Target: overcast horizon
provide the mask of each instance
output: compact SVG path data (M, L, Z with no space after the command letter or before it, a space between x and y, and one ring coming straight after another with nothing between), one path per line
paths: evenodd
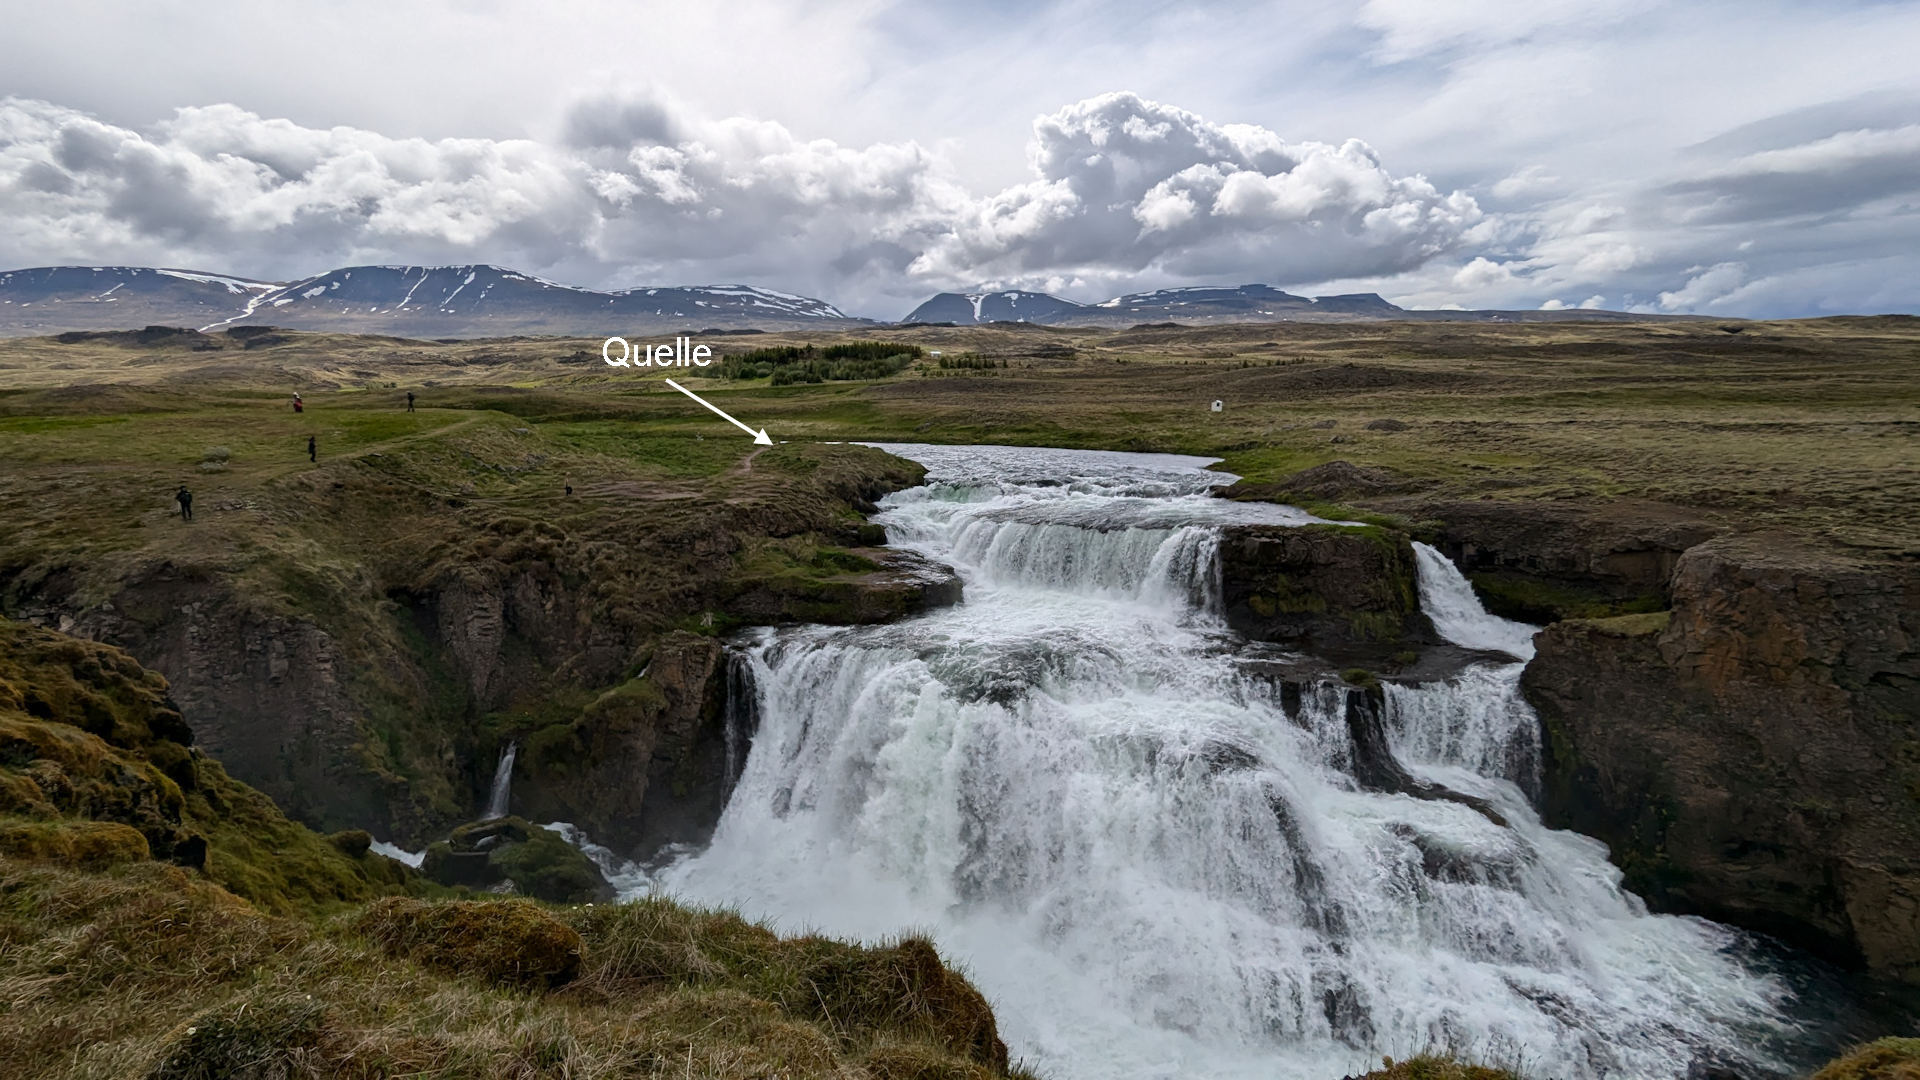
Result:
M259 8L222 2L82 3L7 6L0 78L0 268L125 262L286 281L351 263L493 263L587 288L739 282L821 298L854 315L893 320L934 292L1024 287L1087 303L1155 287L1262 282L1304 294L1376 291L1407 307L1575 308L1766 317L1920 311L1920 3L1617 3L1600 12L1572 0L1231 4L734 3L721 10L571 1L528 12L500 3Z

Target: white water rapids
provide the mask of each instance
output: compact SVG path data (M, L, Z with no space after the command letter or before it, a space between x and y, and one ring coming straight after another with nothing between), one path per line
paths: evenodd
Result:
M1287 709L1277 682L1253 661L1277 653L1226 631L1218 611L1217 535L1226 523L1312 521L1295 509L1214 499L1203 459L1011 448L888 446L930 467L928 484L887 498L878 517L893 542L954 565L966 582L963 604L889 626L766 630L746 644L758 692L759 728L712 844L637 883L778 924L869 940L925 931L990 997L1012 1053L1056 1078L1341 1076L1394 1056L1441 1048L1545 1077L1680 1077L1699 1057L1740 1058L1781 1025L1782 987L1736 960L1737 935L1703 920L1648 915L1593 840L1544 828L1529 802L1539 763L1537 722L1516 691L1521 664L1494 656L1439 684L1388 687L1384 723L1395 757L1416 776L1486 800L1506 825L1461 802L1363 790L1340 683L1309 685ZM1530 628L1489 617L1445 557L1420 549L1421 600L1441 633L1459 644L1531 655Z

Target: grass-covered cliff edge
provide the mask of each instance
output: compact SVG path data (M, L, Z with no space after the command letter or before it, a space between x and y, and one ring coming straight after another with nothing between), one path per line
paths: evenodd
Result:
M710 432L657 432L607 419L528 419L479 404L405 412L371 396L310 394L302 414L252 391L82 387L6 397L0 447L10 466L0 498L12 526L0 540L0 610L122 647L167 675L205 750L302 820L321 828L362 827L416 846L473 815L500 746L515 738L555 750L571 740L598 743L605 757L664 758L663 770L704 752L697 729L673 746L644 745L662 718L628 713L698 711L707 669L671 660L749 618L863 621L894 616L945 596L937 573L871 547L877 537L861 516L877 496L918 481L918 467L858 445L758 446ZM528 754L524 790L581 824L598 825L627 808L579 805L604 790L578 775L539 774L558 754ZM194 492L193 521L181 520L172 495L184 483Z

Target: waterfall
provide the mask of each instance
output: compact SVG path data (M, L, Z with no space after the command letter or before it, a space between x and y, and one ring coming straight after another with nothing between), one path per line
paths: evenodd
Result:
M1742 964L1738 933L1701 920L1649 915L1594 840L1543 827L1528 798L1538 781L1538 723L1516 691L1521 665L1493 655L1440 683L1389 687L1379 699L1336 682L1283 681L1216 618L1218 530L1231 523L1300 524L1300 511L1210 498L1221 478L1193 459L1004 448L889 447L929 466L927 485L886 499L878 516L892 542L953 563L967 584L965 603L894 625L763 630L738 645L758 708L745 760L711 847L665 867L645 885L781 923L872 940L913 928L929 931L991 997L1012 1050L1052 1074L1077 1078L1343 1076L1380 1059L1438 1049L1558 1077L1681 1077L1700 1059L1733 1060L1766 1072L1769 1040L1787 1028L1782 984ZM1450 562L1422 550L1421 593L1441 633L1462 644L1520 655L1531 629L1487 616Z
M498 761L491 785L489 798L483 820L507 817L513 767L517 751L517 742L509 741Z
M1533 636L1538 627L1490 615L1482 606L1467 579L1454 564L1436 549L1423 543L1415 543L1422 608L1440 635L1451 642L1474 648L1502 651L1524 660L1534 656Z

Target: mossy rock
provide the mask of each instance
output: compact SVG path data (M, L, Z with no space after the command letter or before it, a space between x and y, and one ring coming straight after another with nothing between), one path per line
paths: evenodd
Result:
M336 832L328 835L326 840L338 850L352 858L358 858L367 854L371 849L373 838L367 831L359 829L350 829Z
M571 981L580 970L583 951L582 935L530 900L516 899L433 903L404 898L388 898L367 906L354 927L392 956L408 958L427 967L501 984L530 987L554 987Z
M1502 617L1540 624L1569 619L1602 619L1625 615L1654 613L1666 607L1666 599L1657 593L1623 597L1601 588L1510 570L1479 570L1467 575L1477 595L1489 612Z
M1859 1048L1831 1062L1815 1073L1811 1080L1920 1080L1920 1038L1896 1038L1883 1038Z
M1671 611L1659 611L1648 613L1623 615L1602 618L1569 620L1607 636L1629 638L1656 635L1665 631L1670 623Z
M1387 656L1433 640L1432 628L1420 608L1416 557L1406 533L1375 525L1341 525L1317 523L1300 526L1236 526L1228 529L1220 547L1224 610L1230 627L1258 640L1310 645L1326 653Z
M413 890L422 885L417 874L360 846L359 835L342 834L334 843L286 817L265 795L229 777L220 763L190 747L192 736L168 698L166 681L115 648L0 618L0 816L11 820L7 851L29 860L102 865L151 857L203 871L210 879L268 911L283 913ZM141 849L123 829L140 836Z
M489 866L514 885L519 893L555 903L579 903L612 899L612 889L597 867L587 855L552 831L537 827L530 830L525 840L500 846L488 855Z
M461 825L448 839L428 846L422 870L429 878L444 885L485 888L509 882L516 893L555 903L577 903L612 899L612 888L589 857L556 833L513 816Z

